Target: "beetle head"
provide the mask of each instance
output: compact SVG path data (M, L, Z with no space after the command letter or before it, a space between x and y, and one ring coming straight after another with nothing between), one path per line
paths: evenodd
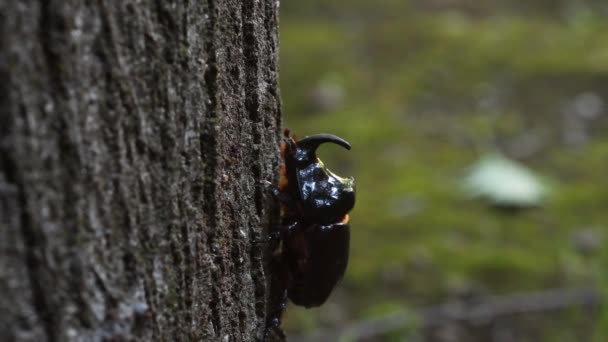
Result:
M316 149L322 144L328 142L334 143L350 150L350 144L342 138L328 134L320 134L307 137L297 142L295 157L299 169L298 173L299 189L303 204L302 209L305 216L320 222L332 223L340 220L353 208L355 200L354 178L343 178L335 174L325 167L324 163L316 157Z

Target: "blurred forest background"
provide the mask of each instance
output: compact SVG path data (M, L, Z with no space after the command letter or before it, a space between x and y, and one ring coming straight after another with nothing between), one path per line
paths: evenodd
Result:
M323 132L337 134L353 143L351 153L328 145L320 153L326 164L339 175L356 177L358 200L351 217L351 256L346 277L323 308L308 310L289 305L284 325L292 340L452 341L608 341L608 309L594 293L608 290L606 231L608 227L608 134L608 3L604 0L489 0L310 0L281 2L281 84L286 126L299 136ZM443 320L432 308L442 308L456 319Z

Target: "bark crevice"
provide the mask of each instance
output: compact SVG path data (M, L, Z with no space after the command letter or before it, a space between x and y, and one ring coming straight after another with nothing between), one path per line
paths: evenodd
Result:
M265 245L258 243L278 214L266 196L262 180L276 181L280 115L276 75L276 44L276 16L266 10L273 2L268 0L239 2L232 0L177 3L125 1L121 2L28 0L3 4L0 9L0 75L8 81L0 86L0 211L0 267L0 290L0 340L25 341L104 340L209 340L252 341L262 338L268 297Z

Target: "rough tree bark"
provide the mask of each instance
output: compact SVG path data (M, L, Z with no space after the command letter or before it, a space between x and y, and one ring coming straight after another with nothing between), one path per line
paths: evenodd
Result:
M0 2L0 341L138 340L143 341L249 341L261 339L267 308L268 288L263 245L256 244L278 213L270 205L262 181L276 179L280 122L280 103L277 85L277 0L134 1L21 0Z

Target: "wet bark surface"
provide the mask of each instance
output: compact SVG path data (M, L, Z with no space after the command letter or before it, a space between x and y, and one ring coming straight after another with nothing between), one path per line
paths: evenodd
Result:
M148 1L0 1L0 238L0 341L138 340L145 341L254 341L262 337L267 310L268 282L264 244L258 244L276 217L262 181L276 181L280 124L280 101L277 84L277 3L273 0Z

